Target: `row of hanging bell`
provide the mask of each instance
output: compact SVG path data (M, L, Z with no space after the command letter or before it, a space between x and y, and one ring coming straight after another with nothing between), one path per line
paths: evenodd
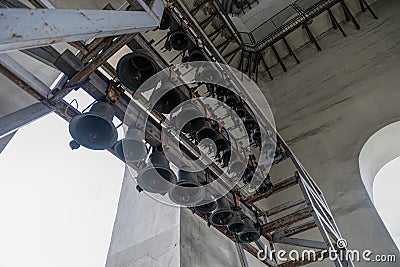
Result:
M208 206L212 208L212 211L209 209L202 210L197 207L194 209L205 214L210 214L209 219L210 223L215 226L220 227L226 227L229 232L237 235L239 241L245 243L249 243L257 241L261 235L259 230L255 228L253 221L247 217L241 218L237 212L233 211L228 201L224 196ZM207 211L205 212L201 212L202 211Z
M232 220L227 226L228 231L233 234L237 235L239 241L243 243L249 243L257 241L260 237L261 235L259 230L255 228L253 221L249 218L244 216L243 220L238 213L235 213L235 214Z

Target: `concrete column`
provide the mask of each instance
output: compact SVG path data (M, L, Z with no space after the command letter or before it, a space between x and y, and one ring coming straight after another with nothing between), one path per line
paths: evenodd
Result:
M161 203L147 195L143 192L139 194L136 188L136 183L127 169L125 173L119 202L106 264L106 267L134 267L132 266L148 267L171 266L171 267L180 266L180 209Z

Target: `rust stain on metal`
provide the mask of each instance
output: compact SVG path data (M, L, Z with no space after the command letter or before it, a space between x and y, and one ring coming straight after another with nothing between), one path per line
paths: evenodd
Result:
M89 20L91 19L82 12L80 12L80 15L88 19Z

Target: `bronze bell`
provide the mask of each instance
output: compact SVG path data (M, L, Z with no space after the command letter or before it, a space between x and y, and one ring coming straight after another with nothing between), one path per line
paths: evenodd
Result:
M231 159L230 160L231 155L231 151L232 152L230 148L226 148L228 149L224 150L222 157L223 166L228 166L229 163Z
M216 86L215 93L216 95L221 97L226 95L228 89L225 87L221 86L217 85L219 86Z
M204 126L204 122L205 120L202 113L193 105L194 106L189 106L185 104L182 108L182 109L173 120L174 125L177 130L180 130L185 133L193 133L199 130Z
M253 138L254 142L258 145L261 145L262 141L261 143L262 140L260 139L262 138L260 128L257 128L253 129Z
M244 230L245 225L240 216L237 212L236 212L232 220L227 227L228 231L234 234L238 234Z
M244 118L246 114L246 112L243 106L236 106L235 110L237 115L241 118Z
M196 134L196 140L199 142L203 140L204 139L208 138L214 141L215 141L217 137L217 133L211 125L211 122L206 120L203 126Z
M133 128L128 128L125 138L119 141L114 145L114 149L119 158L126 162L136 162L146 158L148 151L146 146L143 140L141 130Z
M177 106L181 103L187 99L187 97L178 89L175 87L177 86L170 82L163 82L160 88L156 89L153 93L150 98L150 102L154 104L153 109L161 113L168 114ZM159 97L160 93L163 96ZM155 100L158 99L157 101Z
M210 223L215 226L227 226L232 220L235 214L233 210L231 208L228 201L225 197L223 197L217 200L217 206L215 210L212 213L209 219Z
M194 207L195 211L196 211L204 215L209 214L215 210L217 206L217 204L214 198L209 191L205 187L205 194L203 199L195 206ZM201 184L203 185L207 185L209 183L205 182Z
M239 101L237 97L234 92L231 91L227 93L226 97L225 102L228 106L232 108L236 106L237 105Z
M223 151L228 148L230 143L229 142L223 135L219 133L216 138L215 142L217 149L218 152Z
M138 185L145 191L153 193L165 193L169 192L171 188L175 185L176 181L176 177L173 171L170 169L168 160L162 151L154 150L149 156L149 162L146 167L145 167L138 172L137 181Z
M178 179L176 185L169 193L169 198L175 203L180 205L191 206L196 204L203 200L205 193L204 189L202 188L197 179L196 173L184 171L185 170L178 170Z
M249 114L244 117L243 122L247 130L253 130L257 125L256 120L255 122L254 118L250 115Z
M80 114L72 118L69 125L69 131L72 137L78 144L90 149L97 150L101 150L109 148L117 141L117 131L112 121L115 114L115 112L112 106L104 102L97 102L91 107L90 111L84 114Z
M250 218L246 217L244 218L243 219L244 227L243 231L238 234L238 240L243 243L249 243L257 241L260 237L261 235L259 230L255 228L253 221Z
M189 38L186 32L185 32L181 30L178 30L171 33L170 33L169 37L165 46L166 46L167 50L170 50L170 48L180 51L186 50L189 44Z
M252 180L254 175L254 171L250 168L248 166L245 170L245 171L243 175L243 182L246 184L250 183Z
M116 69L117 75L121 83L133 91L135 91L147 80L158 72L158 68L156 63L151 55L146 50L142 49L136 49L131 53L124 55L119 61ZM155 79L154 83L151 83L151 86L154 86L158 79Z
M223 82L223 80L221 72L215 68L207 65L206 67L202 66L204 67L200 70L199 71L196 78L200 81L203 82L209 82L214 84L218 84Z
M202 61L206 61L206 59L203 53L198 49L194 49L189 52L189 56L188 60L189 62Z
M166 8L163 13L161 21L159 27L160 30L165 30L172 26L172 22L173 24L173 19L170 13Z

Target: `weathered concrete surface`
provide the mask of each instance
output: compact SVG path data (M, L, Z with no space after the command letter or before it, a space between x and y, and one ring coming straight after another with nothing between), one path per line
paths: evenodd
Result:
M179 266L180 256L180 248L179 244L180 236L180 209L159 202L144 193L139 194L136 188L136 183L132 178L130 172L126 169L121 192L112 237L106 264L107 267L126 267L141 266L139 267Z
M372 134L387 124L399 120L400 112L398 107L400 76L400 2L395 0L378 1L373 7L381 19L375 21L363 13L358 19L362 27L361 31L354 31L351 24L345 24L345 29L350 35L346 38L341 37L339 32L331 31L319 39L323 52L316 52L315 48L309 45L297 52L302 64L294 65L291 60L287 60L288 65L293 64L287 73L281 74L279 67L272 69L275 75L281 75L273 81L269 81L266 75L260 85L273 108L277 125L280 132L320 186L326 197L342 233L348 240L350 248L369 249L378 254L396 254L400 258L399 252L380 219L363 185L360 175L358 164L359 153L363 145ZM293 169L286 169L283 163L281 170L272 172L275 179L282 179L291 173ZM376 263L361 262L356 266L376 266ZM398 263L388 263L384 266L398 266Z

